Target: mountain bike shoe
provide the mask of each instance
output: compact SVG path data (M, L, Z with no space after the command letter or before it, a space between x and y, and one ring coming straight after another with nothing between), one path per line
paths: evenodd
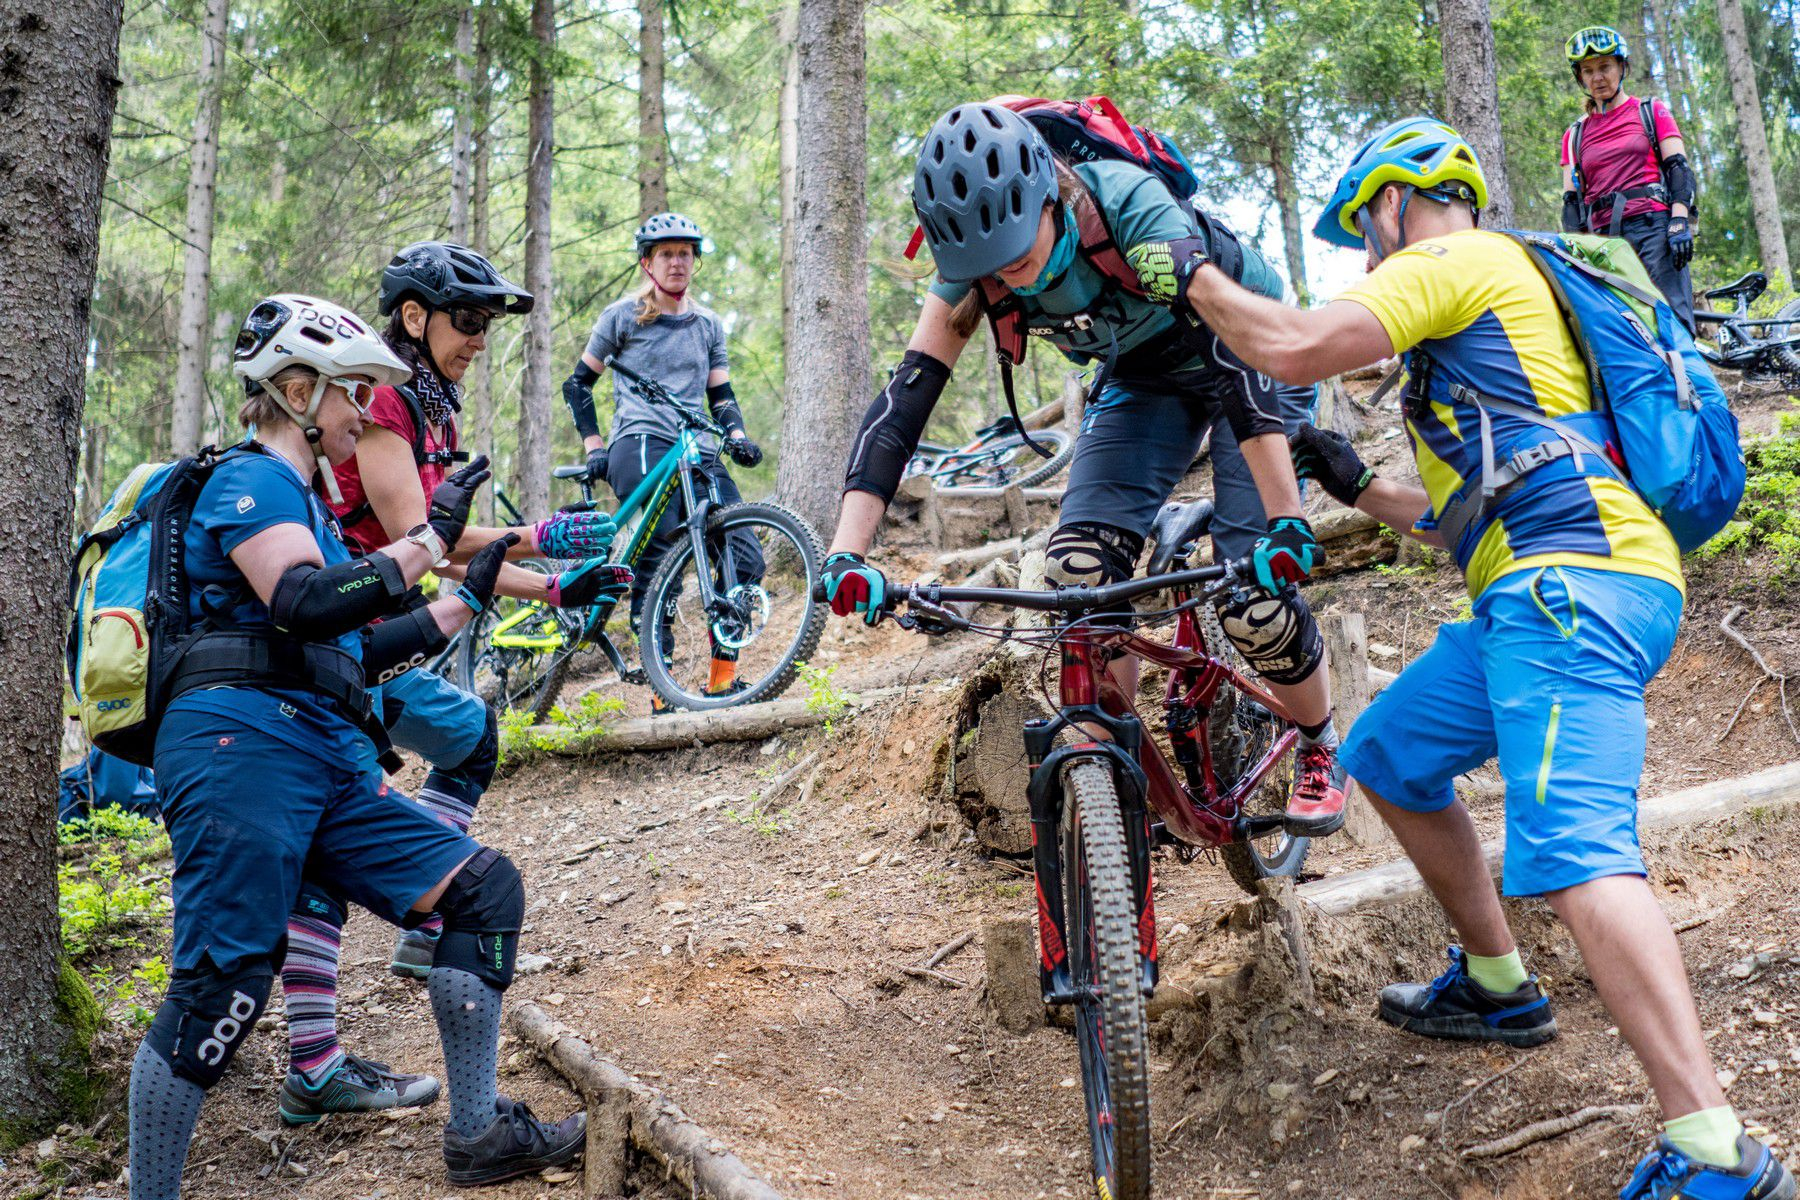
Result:
M331 1113L365 1112L429 1105L439 1098L440 1082L432 1076L392 1072L386 1064L375 1062L347 1053L338 1068L315 1088L300 1072L290 1070L280 1090L278 1105L280 1119L287 1125L311 1124Z
M1314 744L1296 749L1294 783L1284 817L1284 830L1294 837L1322 837L1338 831L1344 823L1347 786L1345 771L1338 759L1336 747Z
M449 1182L460 1187L495 1183L575 1161L585 1146L586 1113L577 1113L554 1125L542 1122L521 1102L503 1100L497 1104L498 1114L479 1138L466 1139L446 1128L442 1139Z
M1742 1159L1735 1169L1693 1160L1677 1149L1666 1135L1659 1138L1652 1151L1640 1160L1630 1180L1619 1193L1621 1200L1796 1200L1797 1181L1767 1147L1747 1134L1741 1134L1737 1145Z
M1397 1028L1424 1036L1450 1039L1496 1041L1519 1047L1536 1046L1556 1036L1558 1029L1549 1002L1534 974L1517 990L1502 995L1486 991L1469 976L1463 950L1457 946L1448 947L1451 968L1429 984L1399 983L1384 988L1379 996L1378 1017Z
M399 977L419 981L426 980L432 967L440 932L422 929L405 930L397 938L389 968L390 973Z

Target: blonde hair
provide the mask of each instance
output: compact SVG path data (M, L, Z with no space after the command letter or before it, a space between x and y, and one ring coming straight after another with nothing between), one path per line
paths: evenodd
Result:
M988 308L979 283L973 285L952 311L950 322L952 331L958 336L964 338L972 337L985 315ZM1070 166L1060 156L1052 155L1052 161L1059 187L1059 201L1047 201L1043 208L1048 209L1055 203L1073 204L1083 196L1092 204L1091 194Z
M268 424L279 418L294 419L283 398L288 384L298 381L313 385L319 377L319 373L311 368L298 364L292 364L261 383L255 393L247 397L238 414L240 421L246 428Z
M647 276L631 294L637 302L637 308L634 315L636 324L642 326L652 323L661 315L661 310L654 300L655 282Z

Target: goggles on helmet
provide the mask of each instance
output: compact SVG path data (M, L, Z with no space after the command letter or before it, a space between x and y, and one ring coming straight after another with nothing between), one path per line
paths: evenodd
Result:
M1627 48L1624 39L1613 29L1606 27L1589 27L1578 31L1569 37L1566 43L1566 56L1571 63L1592 56L1626 56Z

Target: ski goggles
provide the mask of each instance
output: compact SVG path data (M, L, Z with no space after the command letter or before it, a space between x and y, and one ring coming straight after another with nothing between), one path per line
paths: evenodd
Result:
M1600 55L1625 57L1628 53L1627 43L1615 30L1607 27L1590 27L1578 31L1568 38L1565 49L1568 61L1575 62L1587 57Z

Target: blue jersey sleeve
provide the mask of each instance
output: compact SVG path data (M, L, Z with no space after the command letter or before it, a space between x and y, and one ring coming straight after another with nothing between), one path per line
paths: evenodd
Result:
M224 554L229 554L251 537L277 525L297 524L316 537L314 511L304 483L290 464L264 454L236 454L221 463L195 503L194 520L215 538Z

